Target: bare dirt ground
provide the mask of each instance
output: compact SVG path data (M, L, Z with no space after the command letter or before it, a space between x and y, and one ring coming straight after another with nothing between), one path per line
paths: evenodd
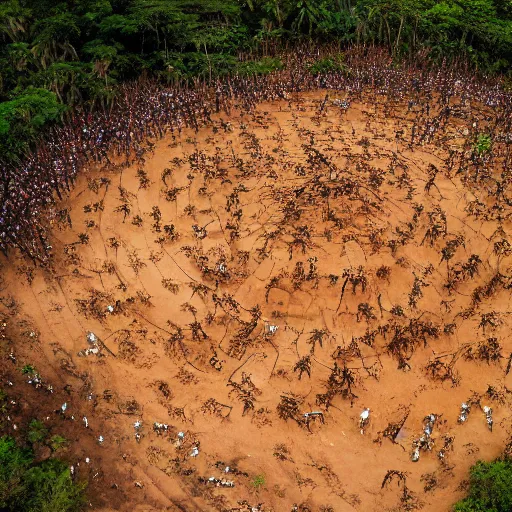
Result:
M353 103L347 111L337 103L343 96L320 91L261 106L251 115L234 111L209 127L160 140L144 164L115 173L92 168L82 174L54 226L55 273L43 272L20 261L3 261L2 310L17 333L9 337L17 362L5 370L16 377L20 400L36 402L49 423L71 438L70 462L80 462L77 477L91 480L91 503L95 509L151 511L259 510L263 511L446 510L463 494L469 467L478 459L493 459L504 449L510 428L508 357L511 352L508 279L509 252L496 248L511 226L468 215L476 197L457 179L440 172L450 149L462 147L464 119L446 128L445 141L409 148L414 111L400 104L383 109L379 102ZM426 415L435 414L430 450L421 449L419 462L411 462L414 441L423 434ZM16 368L32 363L55 393L32 389ZM388 469L405 473L406 483L397 478L380 488ZM457 423L461 403L472 399L468 421ZM361 434L358 420L363 408L370 408L370 423ZM494 429L489 431L483 409L487 405L493 408ZM210 477L234 482L234 487L218 485ZM54 413L64 400L69 406L63 415ZM323 412L310 421L304 413ZM92 344L86 337L89 331L98 338Z

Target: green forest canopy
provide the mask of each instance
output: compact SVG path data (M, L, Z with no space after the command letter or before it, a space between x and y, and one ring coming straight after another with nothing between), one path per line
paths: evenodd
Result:
M18 446L12 437L0 437L0 510L7 512L75 512L82 509L84 501L84 485L74 483L71 477L70 469L63 461L53 458L38 463L34 462L34 455L31 449Z
M0 4L0 160L10 160L23 152L29 140L34 140L41 126L60 117L63 107L85 102L107 104L114 98L118 83L146 75L167 81L197 76L212 77L232 72L263 72L275 69L275 63L240 66L238 55L305 39L343 44L366 43L386 45L394 56L412 55L422 48L428 48L432 59L464 57L483 70L498 72L507 71L512 63L512 2L508 0L447 0L439 2L431 0L64 0L3 0Z
M509 459L502 460L498 460L491 462L478 461L470 470L470 484L468 496L457 503L454 507L454 512L510 512L512 509L512 463Z

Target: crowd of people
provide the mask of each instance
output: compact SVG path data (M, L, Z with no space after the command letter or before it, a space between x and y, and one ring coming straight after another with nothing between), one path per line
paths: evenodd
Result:
M262 101L286 100L294 93L319 89L345 91L350 99L359 100L367 93L385 98L389 105L421 103L424 107L424 124L414 130L412 143L430 140L452 111L453 106L461 108L476 101L494 110L493 126L496 133L509 133L512 125L512 101L498 80L478 78L468 69L451 67L447 64L434 69L426 65L395 65L384 50L356 48L346 52L343 64L321 73L314 73L307 64L329 57L318 50L304 49L281 56L285 63L285 70L258 76L230 76L213 82L197 81L166 86L156 82L140 81L122 86L111 109L83 109L72 112L64 124L53 128L28 157L17 165L0 164L1 181L0 192L0 249L6 257L12 249L17 249L37 263L46 265L52 256L49 230L57 211L57 204L72 188L80 171L93 163L107 166L126 165L144 154L145 140L164 137L169 131L175 137L185 128L197 129L212 121L213 115L236 107L248 111Z

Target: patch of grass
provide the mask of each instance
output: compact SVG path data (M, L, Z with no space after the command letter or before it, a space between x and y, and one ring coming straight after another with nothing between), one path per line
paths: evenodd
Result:
M264 473L259 475L256 475L252 481L251 480L251 485L254 489L258 490L263 487L265 486L266 481Z

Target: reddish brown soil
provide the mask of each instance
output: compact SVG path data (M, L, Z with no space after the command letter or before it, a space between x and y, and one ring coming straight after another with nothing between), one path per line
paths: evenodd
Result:
M424 511L447 510L463 493L460 486L475 460L496 458L505 446L510 419L506 366L512 347L509 325L510 293L499 287L466 316L474 289L489 282L499 269L505 273L510 260L492 253L498 224L469 217L464 208L475 198L458 180L439 173L429 192L425 191L430 163L441 169L449 149L461 146L464 120L448 129L446 140L411 149L394 133L404 129L403 138L409 141L412 115L397 105L385 117L377 104L352 104L346 114L329 101L319 115L325 92L260 106L253 115L232 112L229 126L217 119L214 126L159 141L143 166L135 165L117 173L92 168L82 174L73 193L61 208L69 208L73 227L54 222L55 273L33 270L20 261L3 262L3 309L16 329L38 335L10 335L18 367L32 363L55 390L52 396L23 382L14 386L21 402L37 403L36 414L72 440L67 457L80 463L79 477L91 479L91 503L100 510L173 511L241 510L290 511L295 503L314 511L385 510L400 506L401 488L395 482L380 489L387 470L406 471L408 487ZM352 371L354 397L335 395L330 408L317 404L317 395L325 394L334 363ZM416 351L407 354L409 369L398 369L399 360L385 348L393 337L391 329L384 337L384 325L409 327L411 319L422 329L405 335ZM309 427L279 417L277 407L284 393L301 396L299 412L324 411L325 423L313 422ZM413 439L421 435L425 415L440 415L433 432L434 448L415 463L410 460ZM494 431L488 431L482 410L474 406L466 424L457 424L460 405L475 392L494 410ZM445 287L449 270L466 263L472 253L482 260L478 273L449 290ZM466 357L491 336L499 340L502 358L493 363ZM446 216L446 232L432 243L426 238L430 213L439 207ZM454 377L443 382L430 378L425 366L442 354ZM77 356L87 347L86 332L93 331L103 343L99 355ZM378 434L409 413L395 443ZM448 262L442 260L441 250L459 234L465 239ZM308 162L303 144L312 144L330 163ZM234 488L219 488L198 481L212 476L235 481ZM371 423L363 435L359 432L358 417L364 407L371 408ZM311 355L311 377L293 370L298 360ZM446 435L455 436L443 463L437 456ZM360 266L367 284L354 286L345 277L357 274ZM409 303L416 276L422 292L415 307ZM170 424L168 433L160 436L152 430L154 421ZM482 314L496 311L494 325L481 326ZM415 204L424 206L409 235L404 235L413 219ZM133 423L142 420L142 439L137 444ZM498 400L484 395L490 384L498 390ZM204 239L194 233L193 225L207 226ZM53 412L67 400L66 419ZM265 322L279 327L274 335L265 334ZM436 484L425 493L425 478L435 478ZM159 207L161 218L156 227L152 207ZM388 240L405 240L393 252ZM361 337L380 328L372 342ZM402 306L403 316L392 315L393 306ZM176 442L179 430L186 434L181 446ZM255 486L256 476L264 474L264 484ZM242 473L222 473L227 465ZM373 308L366 318L360 304ZM322 343L310 341L319 330ZM199 446L199 456L191 457L192 447ZM21 379L14 365L6 370ZM89 237L87 243L78 242L83 232ZM260 319L250 312L260 305ZM164 229L172 224L179 237ZM302 278L297 263L302 261L305 274ZM237 223L239 238L230 237ZM130 212L123 220L122 204ZM389 266L389 276L377 271ZM88 430L80 418L88 416ZM347 192L357 182L358 192ZM318 269L309 274L311 261Z

